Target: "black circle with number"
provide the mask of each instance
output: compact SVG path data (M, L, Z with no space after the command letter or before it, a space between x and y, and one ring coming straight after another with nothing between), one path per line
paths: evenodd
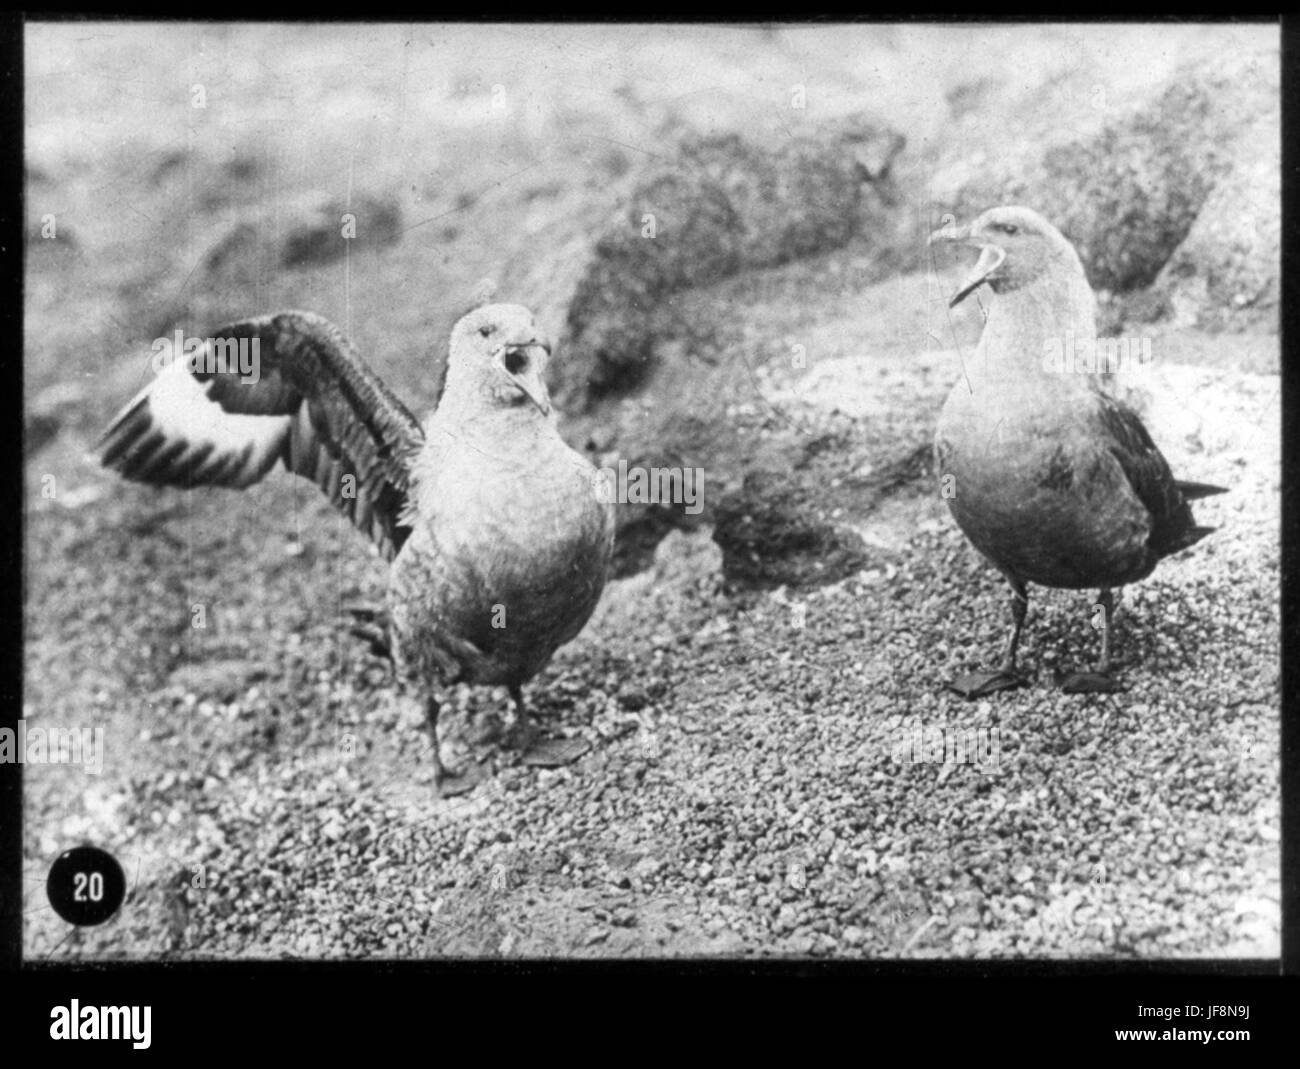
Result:
M103 923L115 914L124 900L126 887L123 869L112 855L101 849L91 846L80 846L61 853L51 867L47 881L47 896L53 908L64 920L76 925L91 926Z

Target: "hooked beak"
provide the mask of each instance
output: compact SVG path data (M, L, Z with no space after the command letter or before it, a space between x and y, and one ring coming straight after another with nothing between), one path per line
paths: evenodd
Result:
M931 234L928 243L931 247L937 244L956 244L980 248L980 256L974 267L961 284L949 302L949 308L954 307L987 280L1006 258L1005 250L974 233L970 226L942 228Z
M503 347L503 360L502 367L506 375L545 417L551 415L551 406L541 372L541 361L528 359L531 350L539 349L549 356L551 349L551 343L540 334L536 334L524 341L507 343ZM524 358L516 371L512 358L521 353Z

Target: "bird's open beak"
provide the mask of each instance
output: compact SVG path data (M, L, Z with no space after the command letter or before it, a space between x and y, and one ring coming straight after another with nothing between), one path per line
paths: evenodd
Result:
M954 307L988 279L991 274L1002 264L1006 256L1005 250L973 232L970 226L943 228L932 233L927 244L931 246L943 243L963 245L980 248L980 257L972 270L965 278L949 302L949 307Z
M551 408L548 393L542 377L543 361L539 358L531 358L534 350L539 350L549 356L551 349L551 343L539 334L524 341L508 343L504 346L504 371L510 379L544 416L550 416ZM522 368L516 371L512 369L512 358L513 354L521 354L525 357Z

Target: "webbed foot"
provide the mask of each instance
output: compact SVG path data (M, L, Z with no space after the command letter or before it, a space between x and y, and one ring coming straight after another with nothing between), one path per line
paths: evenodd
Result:
M574 763L591 749L591 744L581 737L565 738L561 737L549 738L535 735L524 750L521 757L522 762L527 766L541 768L556 768Z
M1112 677L1108 674L1095 671L1074 672L1058 680L1061 690L1065 693L1073 694L1082 693L1113 693L1123 690L1122 686Z
M449 769L435 757L434 778L435 791L440 798L450 798L467 794L486 778L484 766L471 760L467 760L466 764L458 769Z
M1025 686L1027 681L1013 672L1001 670L968 673L948 682L946 686L969 700L974 700L1001 691Z

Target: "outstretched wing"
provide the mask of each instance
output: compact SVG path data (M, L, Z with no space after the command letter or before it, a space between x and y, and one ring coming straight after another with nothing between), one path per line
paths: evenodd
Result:
M214 333L191 357L177 357L115 417L99 443L102 464L127 478L152 485L245 487L261 479L280 460L292 471L315 481L339 510L391 560L411 530L401 521L410 487L410 462L424 440L419 422L363 361L339 329L321 316L290 311L242 321Z
M1148 544L1158 557L1168 556L1196 542L1212 529L1197 527L1182 486L1174 477L1167 461L1134 410L1099 390L1099 416L1111 453L1117 460L1135 494L1151 516L1151 529ZM1193 496L1205 496L1209 493L1224 492L1219 488L1186 483L1194 489Z

